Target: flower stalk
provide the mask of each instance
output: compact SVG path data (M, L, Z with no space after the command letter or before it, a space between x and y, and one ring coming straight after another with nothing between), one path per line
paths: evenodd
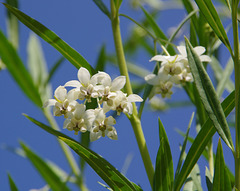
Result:
M232 3L232 24L233 30L234 50L234 54L233 59L235 71L235 113L236 111L235 118L235 123L236 141L235 146L236 150L235 155L235 186L236 190L240 190L240 110L239 106L240 86L240 79L239 72L240 74L239 50L238 24L237 15L237 11L239 0L233 0Z
M112 29L115 46L118 63L121 75L127 76L126 77L126 81L125 90L128 95L132 94L132 89L129 76L126 62L122 43L120 28L118 10L116 8L114 0L111 0L111 15ZM130 121L136 138L141 155L144 165L151 187L153 187L153 181L154 171L150 156L147 147L145 138L143 133L140 118L139 120L137 109L135 103L133 103L133 110L132 115L128 116Z

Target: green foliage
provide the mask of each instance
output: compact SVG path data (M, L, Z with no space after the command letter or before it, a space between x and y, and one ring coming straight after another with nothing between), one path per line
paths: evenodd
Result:
M18 189L15 183L10 174L8 174L8 177L10 188L11 191L18 191Z
M154 185L153 190L156 191L172 190L173 186L174 176L173 166L173 162L172 158L171 151L167 136L163 125L159 118L159 132L160 144L157 155L156 162L154 180Z
M71 138L67 136L36 120L32 118L25 114L24 114L28 119L49 133L57 137L61 140L63 141L70 147L89 164L95 171L112 189L117 190L130 190L139 191L142 189L136 185L134 185L114 167L111 164L96 153L77 142Z
M0 30L0 56L3 61L7 67L9 72L10 72L13 77L18 84L26 95L30 98L30 100L34 102L37 106L42 107L42 101L40 95L36 86L35 86L33 81L29 73L26 69L24 65L18 55L18 54L12 44L11 44Z
M89 70L91 74L95 73L94 69L91 66L77 51L72 48L65 42L53 32L37 21L22 12L15 8L7 4L4 4L9 11L13 14L24 24L28 27L34 32L38 35L44 40L51 45L56 49L67 59L77 68L84 67Z
M221 137L229 147L233 150L234 150L234 148L229 128L222 108L213 86L210 79L203 66L198 56L195 52L187 39L186 40L186 45L189 63L194 79L195 83L205 109L213 123L217 131Z
M42 177L53 191L58 191L60 190L67 191L71 190L66 186L66 183L61 181L60 177L53 171L52 170L44 160L36 154L27 146L23 143L20 143L22 148L24 151L27 157L33 165L37 170Z

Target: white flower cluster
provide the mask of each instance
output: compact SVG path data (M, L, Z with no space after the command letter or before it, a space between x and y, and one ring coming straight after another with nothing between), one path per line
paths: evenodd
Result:
M104 72L99 72L91 77L89 71L85 68L81 67L78 72L78 77L79 81L77 80L68 81L64 86L60 86L55 90L54 97L56 99L49 99L43 106L54 106L53 110L54 116L59 116L64 115L65 119L63 127L71 131L75 131L77 135L79 131L83 133L89 130L90 134L90 140L95 141L101 137L108 136L110 139L117 140L117 133L115 128L112 126L116 124L115 119L111 116L106 117L106 113L111 110L117 111L118 116L122 112L126 114L132 114L132 102L141 102L142 98L136 94L132 94L128 96L120 90L125 86L126 80L125 76L120 76L116 78L112 81L110 76ZM98 107L94 109L86 109L85 102L91 102L92 98L96 99L98 103ZM74 87L68 93L66 87Z
M190 70L187 57L186 48L185 46L177 46L177 48L180 54L172 56L168 55L167 56L159 55L154 56L150 61L157 61L161 62L161 66L159 70L157 75L153 74L148 74L150 75L145 76L145 80L146 80L148 84L153 85L153 89L149 97L150 99L155 95L160 93L163 98L167 97L170 98L172 93L173 93L171 89L172 89L173 84L183 84L186 82L191 82L193 81L193 77ZM206 55L201 55L205 52L205 48L201 46L198 46L194 48L195 51L198 55L202 63L203 62L209 62L211 61L210 57Z

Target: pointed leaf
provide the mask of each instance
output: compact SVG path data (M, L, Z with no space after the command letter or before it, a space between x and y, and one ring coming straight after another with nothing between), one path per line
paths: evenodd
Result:
M225 164L224 160L223 151L221 143L221 141L219 140L217 149L215 165L214 170L215 168L213 182L212 191L230 191L232 190L230 180L228 176L227 172L225 168Z
M232 52L231 49L230 43L229 43L227 35L223 26L216 10L213 5L212 1L208 0L195 0L200 10L205 17L205 18L214 31L218 37L225 45L229 50L231 52Z
M8 177L10 188L11 191L18 191L18 189L15 183L9 173L8 176Z
M212 190L213 178L210 172L206 166L206 168L205 172L206 182L208 190Z
M104 70L106 63L107 59L106 61L106 50L105 45L103 45L100 50L98 57L96 66L95 71L104 71Z
M189 122L189 123L186 134L185 135L184 141L182 146L181 151L178 162L177 167L175 174L175 180L178 175L182 164L182 163L184 159L184 157L186 146L187 144L189 131L193 120L194 114L195 113L193 113Z
M167 136L164 128L159 118L159 131L160 145L157 156L156 163L154 178L154 191L161 191L168 190L172 190L174 177L173 167L173 163L172 158L171 151Z
M204 125L202 127L195 139L188 152L178 177L175 180L175 185L174 189L175 191L179 191L181 188L184 182L193 168L199 158L205 149L207 145L216 131L210 118L208 118ZM225 116L228 116L230 112L234 109L235 105L235 91L233 91L221 104L225 114Z
M85 147L71 138L67 136L36 120L24 114L28 119L49 133L55 136L56 136L63 141L68 145L80 156L86 161L103 180L114 190L118 191L123 190L136 191L141 189L136 189L137 185L134 185L124 176L114 167L107 161L103 158L93 151Z
M12 13L24 24L43 39L44 40L51 45L56 49L67 59L77 68L84 67L92 74L96 73L95 72L93 68L91 66L77 51L72 48L65 42L53 32L37 21L25 14L19 10L7 4L3 3L8 10Z
M234 150L234 148L229 128L222 108L219 100L217 96L214 88L209 77L204 68L197 54L193 49L193 48L187 39L186 40L186 46L188 58L189 65L194 78L195 83L203 104L205 109L213 123L218 133L225 142L231 149L232 150Z
M37 106L42 107L42 102L39 94L37 89L34 84L32 79L18 55L18 54L15 49L12 45L6 38L0 29L0 56L3 61L11 74L23 91Z
M93 1L104 14L110 18L111 18L111 16L110 12L106 6L102 1L103 0L93 0Z
M57 174L55 174L45 161L37 155L28 147L25 144L21 143L20 143L22 147L25 152L27 157L37 170L42 177L47 183L53 191L60 191L58 190L66 191L70 191L66 186L64 182L61 181Z
M8 11L7 12L7 16L8 14L7 21L7 26L8 38L10 42L11 42L14 47L14 48L18 49L19 43L19 26L18 19L12 14ZM18 8L18 0L6 0L7 3L12 6Z

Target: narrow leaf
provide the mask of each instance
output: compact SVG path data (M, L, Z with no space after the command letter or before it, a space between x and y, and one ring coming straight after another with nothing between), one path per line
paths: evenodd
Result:
M103 45L100 50L97 60L96 68L95 71L104 71L104 70L106 63L106 50L105 45Z
M208 0L195 0L200 10L205 17L205 18L214 31L218 37L225 45L229 50L231 52L232 52L230 44L228 40L228 38L224 28L219 17L217 12L212 3L212 1Z
M68 145L80 156L86 161L103 180L114 190L118 191L123 190L127 190L131 191L132 190L136 191L141 189L136 189L137 186L132 184L128 179L124 176L114 167L107 161L103 158L93 151L85 147L71 138L67 136L36 120L24 114L28 119L49 133L57 137L63 141Z
M53 32L37 21L25 14L19 10L7 4L3 3L8 10L12 13L24 24L43 39L44 40L51 45L56 49L67 59L77 68L84 67L89 70L90 73L93 74L95 73L94 69L91 66L77 51L72 48L58 36Z
M13 191L18 191L18 189L14 181L10 175L9 173L8 175L8 179L10 187L10 190Z
M12 14L8 11L7 12L7 16L8 14L7 21L7 26L8 38L10 42L11 42L14 47L14 48L18 49L19 43L19 26L18 19ZM7 3L12 6L18 8L18 0L6 0Z
M48 76L47 66L42 48L40 42L37 37L34 33L31 33L29 39L27 48L28 54L28 66L30 74L36 87L37 87L40 94L42 100L47 100L51 95L52 94L50 86L47 84L46 83Z
M157 191L172 190L174 177L173 167L173 163L172 158L171 151L167 136L164 128L159 118L159 131L160 145L157 156L156 163L154 178L154 190Z
M102 1L103 0L93 0L93 1L104 14L110 18L111 18L111 16L110 12L106 6Z
M32 79L18 55L18 54L15 49L12 45L6 38L0 29L0 56L3 61L11 74L23 91L37 106L42 107L42 102L39 94L37 89L34 84Z
M203 66L197 54L193 49L191 45L187 39L186 40L186 46L189 64L192 73L194 78L195 83L203 104L205 109L213 123L218 133L228 146L233 150L234 150L234 148L229 128L222 108L213 86L210 79Z
M184 182L193 168L199 158L205 149L207 145L216 131L210 118L208 118L204 125L202 127L191 146L188 152L178 177L175 180L175 185L174 189L175 191L179 191L181 188ZM221 104L224 111L226 118L234 108L235 106L235 91L233 91Z
M208 190L212 190L212 188L213 178L208 168L206 167L205 173L206 181L207 186Z
M59 175L55 174L45 161L37 155L28 147L25 144L21 143L20 143L27 156L30 161L34 166L42 177L47 183L53 191L58 191L60 190L65 191L69 191L69 190L66 186L61 180L58 176Z
M191 118L192 119L190 119L186 134L185 135L184 141L182 146L181 151L178 162L177 167L175 174L175 180L178 175L182 164L182 163L184 159L184 155L188 139L189 131L193 120L194 114L193 112Z
M228 176L227 172L225 168L225 164L224 160L223 151L221 143L221 141L219 140L217 149L215 165L214 169L214 177L213 182L212 191L230 191L232 190L230 180Z

